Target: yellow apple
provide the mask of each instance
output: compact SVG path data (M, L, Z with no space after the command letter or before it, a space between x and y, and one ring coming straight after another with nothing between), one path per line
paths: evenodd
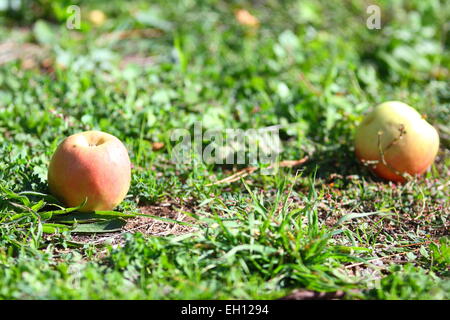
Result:
M439 137L436 129L427 122L415 109L404 103L397 101L389 101L379 105L370 113L364 119L356 130L355 141L355 152L360 161L369 166L375 174L385 179L400 182L405 182L408 176L420 175L430 167L436 156L439 146Z
M87 199L86 203L79 211L85 212L97 210L111 210L119 204L125 197L130 187L131 175L131 165L127 150L121 141L113 135L99 131L86 131L69 136L63 140L56 150L51 159L48 171L48 180L50 191L66 205L72 207L80 205Z

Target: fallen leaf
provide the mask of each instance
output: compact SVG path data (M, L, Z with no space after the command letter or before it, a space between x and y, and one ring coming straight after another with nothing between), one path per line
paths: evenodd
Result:
M252 27L258 27L260 23L258 19L247 11L248 10L242 9L235 11L235 16L237 20L240 24Z
M162 149L164 147L164 143L160 142L154 142L152 145L152 150L155 151Z

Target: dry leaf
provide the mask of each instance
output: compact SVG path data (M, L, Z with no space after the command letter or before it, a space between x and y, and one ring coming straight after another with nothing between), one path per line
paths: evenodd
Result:
M259 22L258 18L257 18L244 9L240 9L235 12L235 16L237 20L240 24L252 27L256 27L259 26L260 22Z
M162 149L164 147L164 143L160 142L154 142L152 145L152 150L155 151Z

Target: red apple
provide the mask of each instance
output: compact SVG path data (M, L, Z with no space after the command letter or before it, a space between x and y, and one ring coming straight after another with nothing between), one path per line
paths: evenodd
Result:
M48 180L50 191L66 205L72 207L81 205L87 197L87 202L79 211L85 212L97 210L112 210L123 200L129 190L131 178L131 165L127 150L121 141L113 135L99 131L86 131L69 136L59 145L51 160L48 171Z
M397 101L389 101L379 105L365 117L356 131L355 142L355 151L358 158L372 169L374 173L383 178L392 181L405 182L408 176L420 175L430 167L436 156L439 146L439 137L437 132L416 110L404 103Z

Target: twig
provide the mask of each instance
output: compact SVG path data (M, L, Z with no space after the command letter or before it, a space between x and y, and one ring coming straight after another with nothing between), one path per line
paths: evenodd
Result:
M385 151L389 150L390 148L401 140L406 133L405 128L403 124L401 124L399 128L399 136L394 139L388 144L384 150L383 150L381 142L381 136L383 135L383 131L379 131L378 134L378 147L382 163L384 165L390 170L396 174L402 177L406 180L408 180L412 178L407 172L400 172L387 163L385 159Z
M229 183L237 181L251 174L256 171L259 167L248 167L241 170L228 177L218 181L206 185L206 186L219 185L217 184ZM282 161L276 165L280 167L292 167L297 166L304 163L309 159L306 155L305 157L299 160L288 160ZM276 164L272 164L266 169L270 169L274 167L275 167Z

